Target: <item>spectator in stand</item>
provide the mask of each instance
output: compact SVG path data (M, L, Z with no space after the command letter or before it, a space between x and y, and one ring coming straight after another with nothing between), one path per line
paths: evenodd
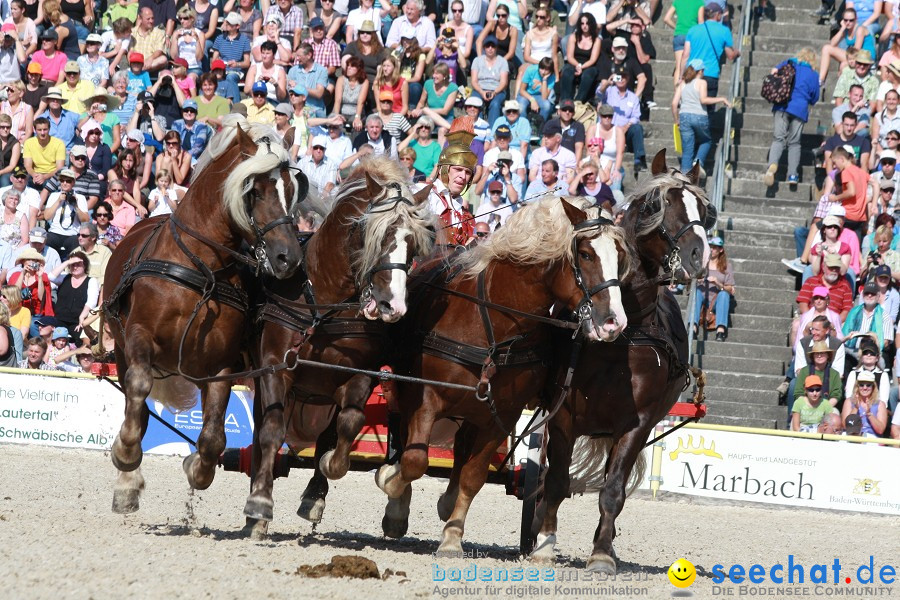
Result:
M381 33L375 29L374 23L382 21L382 15L387 14L387 6L383 9L374 7L374 0L360 0L358 8L349 11L346 22L345 33L345 39L348 45L360 38L359 33L362 33L364 23L369 23L373 28L367 32L372 34L372 39L378 41L379 45L383 44Z
M172 20L171 31L167 23L165 31L155 25L154 9L149 6L144 6L139 9L139 15L136 28L132 32L133 40L130 47L129 63L134 63L136 58L140 56L143 70L151 72L158 72L167 67L168 59L164 51L166 38L171 36L175 26ZM172 15L174 19L174 3L172 3ZM167 1L161 4L169 4Z
M791 431L798 431L817 432L820 424L837 410L828 402L823 402L822 396L823 390L823 381L818 375L808 375L804 381L805 395L799 396L793 404L791 416Z
M10 186L0 197L2 204L2 213L0 213L0 244L11 246L15 250L28 244L29 226L27 215L17 210L21 200L21 192Z
M299 162L299 166L303 172L309 179L311 189L315 189L320 197L328 196L332 191L339 181L338 164L331 161L324 155L328 141L325 135L316 135L311 142L311 153L301 158Z
M492 138L495 137L499 128L504 127L511 133L512 138L511 143L512 147L517 148L524 157L527 153L531 137L532 129L530 124L527 120L520 117L520 104L514 100L509 100L504 103L503 107L504 115L498 118L492 125Z
M876 111L883 109L886 94L890 91L894 91L900 93L900 60L897 60L888 65L886 72L887 74L887 79L881 82L878 89L874 106Z
M307 105L312 111L311 115L315 117L325 117L326 113L324 101L324 97L328 83L328 77L327 70L321 65L316 64L313 59L313 49L308 43L302 43L295 53L296 65L291 68L287 75L288 87L293 87L300 84L307 89Z
M729 324L729 315L735 290L735 283L732 265L728 262L724 247L724 243L721 237L716 236L709 239L710 258L707 276L698 282L698 289L697 300L694 306L694 335L697 336L701 310L704 306L715 314L716 330L715 341L725 341Z
M506 1L496 0L491 0L486 13L486 19L489 24L495 19L500 20L500 15L504 10L507 12L506 19L511 27L520 32L525 31L524 21L528 15L528 9L525 0ZM484 28L487 29L489 25Z
M781 397L794 398L795 374L807 364L807 355L815 343L824 342L830 349L834 351L832 363L832 367L839 373L844 373L845 352L842 340L837 336L840 332L832 329L831 323L826 316L816 316L809 324L806 329L800 329L802 335L793 346L793 358L787 369L787 378L776 390Z
M535 183L540 173L547 173L543 165L548 159L554 159L555 168L554 172L558 173L563 187L567 190L569 180L573 177L577 166L574 153L562 146L562 131L558 122L550 121L545 124L542 130L542 145L531 153L529 161L529 179Z
M861 242L864 235L867 222L867 215L866 196L869 176L868 172L855 165L853 161L853 156L844 146L836 148L832 153L831 158L835 167L840 171L842 179L842 191L838 193L833 193L831 197L833 202L841 202L846 212L844 223L845 227L854 231Z
M33 129L34 109L24 99L27 87L17 78L4 85L8 99L0 103L0 112L10 118L10 128L8 133L21 144L28 138L33 135Z
M90 263L86 255L80 250L76 250L71 253L70 257L49 274L55 279L62 276L58 289L57 299L54 305L55 317L61 326L74 333L83 329L85 320L90 310L96 307L100 296L101 283L98 278L90 275L91 270ZM109 249L103 248L109 257Z
M415 37L418 41L420 47L427 52L435 48L436 42L435 23L429 18L422 18L422 13L424 6L421 0L407 0L403 7L403 16L394 19L385 40L385 46L393 49L399 47L402 37Z
M795 380L804 382L809 375L817 375L822 382L822 393L824 401L832 407L836 407L843 397L842 389L843 387L841 373L836 370L833 365L834 352L824 340L814 343L807 353L807 364L797 371ZM798 398L804 394L805 388L794 389L793 396L789 399L788 414L792 416L794 406Z
M422 116L418 120L405 139L398 144L398 151L409 147L415 150L417 158L415 164L415 168L424 174L430 180L442 149L440 144L432 139L431 135L434 128L434 123L428 116Z
M69 60L64 67L64 72L65 80L59 87L60 92L66 105L66 110L72 112L79 118L86 110L83 99L94 95L97 90L92 82L86 79L82 79L80 66L76 60Z
M488 226L488 231L494 231L500 228L513 213L509 198L515 193L515 188L510 177L507 184L500 180L493 180L487 187L475 214L476 223L482 223ZM508 169L504 173L504 177L509 173ZM513 203L519 199L516 195ZM504 193L511 195L504 197Z
M397 155L397 139L393 137L385 130L382 118L376 114L367 116L365 130L357 135L353 142L354 155L355 157L354 162L366 154L371 153L376 156L383 155L395 158ZM368 151L362 150L364 145L368 145L370 149Z
M813 291L821 285L829 291L830 303L829 307L839 314L843 323L852 306L853 294L847 279L841 276L841 270L845 267L839 255L829 254L825 259L825 267L823 272L808 279L804 282L796 298L801 315L810 309Z
M395 53L398 59L398 67L399 77L405 82L408 89L408 106L417 106L422 95L426 63L428 62L428 54L418 46L416 38L401 38L401 46ZM451 68L451 77L455 78L455 70L457 66L457 56L455 52L452 56L436 54L433 58L437 63L446 65ZM438 51L447 43L445 40L444 44L439 44ZM456 38L442 38L449 39L455 44Z
M673 29L673 46L675 65L673 76L676 87L679 82L686 63L684 59L684 49L686 41L686 36L689 30L698 23L703 14L704 4L703 0L675 0L667 11L663 19L668 26Z
M450 11L449 20L444 24L443 29L444 34L450 33L455 40L458 54L458 61L459 65L463 70L467 67L470 56L473 54L475 43L474 44L475 34L474 27L464 20L465 10L465 4L460 0L454 0L450 2Z
M537 199L544 194L548 194L560 197L566 195L568 191L565 183L560 180L560 168L556 160L552 159L545 159L540 166L540 178L534 177L526 190L525 196L522 201L527 202Z
M84 255L88 259L87 272L92 278L96 279L102 290L103 280L104 282L107 265L112 253L110 249L104 244L99 243L99 230L93 222L89 222L81 225L79 229L78 238L79 249L75 251Z
M792 347L798 339L798 332L806 332L811 322L818 316L823 316L828 319L832 329L837 335L841 331L842 325L841 316L835 311L829 308L829 304L830 298L828 289L823 286L817 286L812 293L812 305L809 310L793 320L789 339Z
M689 63L693 58L701 58L704 63L704 78L707 83L707 91L710 96L718 96L720 69L723 54L729 60L734 61L741 53L733 48L733 39L730 29L722 24L723 14L723 6L710 1L704 7L704 22L694 26L687 32L684 51L685 61ZM709 105L708 112L712 116L713 106Z
M29 63L26 72L26 76L25 87L22 100L26 104L32 109L32 113L36 114L42 102L41 98L49 91L49 87L48 83L42 80L42 67L40 63L33 61Z
M615 84L614 75L627 75L628 89L634 92L636 96L641 97L647 82L642 68L635 58L628 56L628 41L623 37L617 37L612 40L611 47L611 53L602 52L598 72L598 84L596 95L602 97L606 94L608 89L613 88Z
M164 151L157 156L155 163L155 172L158 173L164 169L170 172L172 176L172 183L178 186L186 186L190 183L191 161L191 154L182 148L182 140L180 134L174 130L169 130L165 135L163 140L164 146Z
M197 121L198 103L193 99L186 99L182 106L182 119L175 120L171 128L181 136L182 149L191 155L192 162L196 161L205 149L209 140L213 133L212 129L207 125Z
M409 104L409 86L405 79L401 77L399 60L394 55L388 55L380 66L373 83L373 91L378 94L379 100L384 100L382 95L386 92L391 94L392 101L391 112L405 117Z
M869 232L874 231L875 220L883 214L890 214L895 221L900 203L897 190L900 185L900 173L896 171L897 153L893 150L884 149L878 162L880 169L870 174L870 188L869 193L871 205L874 209L870 208ZM900 132L891 132L887 139L894 137L900 137Z
M582 196L594 198L596 205L611 213L616 201L609 186L601 181L599 177L600 168L597 162L589 158L579 164L576 175L569 184L569 194L575 196Z
M309 23L311 36L307 41L312 48L315 63L325 68L328 75L329 81L328 88L330 93L334 93L334 79L337 68L341 62L341 51L339 46L333 39L326 37L326 31L325 22L319 17L313 17Z
M50 88L47 94L41 100L47 103L48 108L37 117L46 119L50 127L49 134L54 138L61 139L68 151L74 144L77 133L76 129L80 119L80 115L71 111L64 109L63 105L66 101L59 88Z
M767 169L764 180L767 186L772 187L785 144L788 150L787 182L792 185L799 183L799 172L802 128L809 118L810 107L816 104L819 98L818 75L813 69L816 59L812 48L803 48L798 52L797 56L779 64L772 70L773 74L789 63L797 70L790 96L787 102L773 106L774 136L769 152Z
M876 343L871 337L864 336L859 339L860 353L860 363L858 367L849 371L845 383L845 397L848 398L852 396L859 374L864 371L873 373L876 379L879 401L888 406L890 394L890 378L889 373L881 368L881 356Z
M842 418L846 420L849 415L854 414L858 415L862 423L860 435L867 437L877 437L884 433L888 421L887 410L887 405L879 399L875 372L865 370L858 373L852 395L847 397L841 413Z
M232 13L236 13L241 19L239 26L240 33L249 39L256 39L264 25L263 14L259 9L255 0L237 0L237 8L235 11L235 0L229 0L224 4L223 13L226 17ZM279 35L283 19L279 16Z
M854 366L858 363L858 337L862 334L874 334L879 350L884 350L886 342L894 340L894 325L890 320L889 313L879 303L881 291L878 285L874 282L870 282L865 285L862 293L863 303L853 308L844 320L843 331L844 343L848 357Z
M484 168L483 172L484 176L478 181L483 187L488 183L486 175L496 172L497 168L502 168L502 162L508 162L512 177L518 180L519 184L516 189L520 194L525 190L522 186L526 177L526 173L524 156L520 150L511 146L512 134L508 127L500 125L494 132L494 144L484 155L483 162ZM503 153L509 154L508 159Z
M74 191L76 173L70 169L63 169L59 172L58 179L59 191L52 192L48 196L42 218L49 223L48 244L59 252L63 258L78 245L78 231L81 224L89 221L87 197Z
M28 336L31 323L31 314L30 310L22 305L22 292L20 288L14 285L3 285L0 291L0 302L6 307L10 326L19 332L18 338L24 338Z
M601 46L601 39L597 34L597 23L593 14L585 13L578 18L578 26L573 35L569 36L566 45L566 51L565 64L562 71L560 83L562 100L573 99L583 102L588 101L594 93L596 80L599 70L599 62Z
M890 268L895 278L900 277L900 252L891 249L893 238L893 230L888 226L882 225L875 231L874 236L875 249L871 250L867 256L862 272L860 274L860 279L864 281L868 280L870 272L879 266L883 265Z
M282 18L283 22L281 30L281 37L291 42L292 47L295 51L299 46L301 42L301 34L304 27L305 20L303 11L299 5L293 4L292 0L276 0L276 2L270 5L265 17L266 21L272 14L277 14Z
M173 186L172 176L168 169L158 169L156 175L155 181L157 187L150 192L148 199L149 216L152 218L157 216L171 214L176 210L181 198L176 190Z
M102 129L91 124L88 129L84 129L85 145L84 147L87 154L86 165L88 171L97 177L99 184L99 198L105 197L107 189L106 175L112 165L112 154L109 147L102 140Z
M18 191L20 200L17 210L28 224L29 231L36 223L41 204L41 198L39 192L35 189L27 186L27 171L20 166L14 168L11 174L11 184L0 189L0 196L10 190ZM2 117L0 117L0 123L2 123ZM0 269L4 266L0 264Z
M269 16L266 21L264 31L262 35L257 36L252 39L250 57L255 64L262 61L261 49L264 42L268 41L275 45L274 56L274 60L275 64L288 68L293 65L291 42L280 37L280 32L283 22L279 14L276 13Z
M58 371L56 367L51 365L44 360L48 347L47 342L42 338L36 336L29 339L26 351L26 358L19 363L17 368L24 369L50 371Z
M880 82L877 76L871 72L873 61L872 55L868 51L860 50L856 55L854 67L843 70L834 89L833 96L836 104L840 105L843 98L849 97L849 90L852 85L859 85L863 87L865 101L869 103L874 107Z
M644 131L640 120L641 110L639 97L633 92L628 89L628 75L612 75L614 86L606 90L605 103L614 109L613 124L623 129L626 143L631 147L634 157L634 173L636 179L639 172L647 167L644 145Z
M42 79L50 86L60 85L64 80L64 74L63 69L68 59L66 55L58 50L57 46L58 40L58 34L54 29L50 28L43 31L40 35L40 48L32 55L31 60L40 65Z
M226 98L216 95L217 83L215 76L210 73L204 73L198 80L200 93L195 100L198 107L196 120L200 123L208 125L215 131L221 128L223 116L228 113L230 109L229 102Z
M258 81L252 84L250 92L252 97L241 102L246 107L247 113L247 121L253 123L261 123L267 125L273 125L275 120L274 115L273 105L267 101L268 91L266 83L262 81Z
M476 42L477 57L482 55L485 40L492 36L496 41L498 54L507 61L510 71L517 73L521 65L521 61L516 54L519 47L519 38L521 29L511 23L511 4L514 10L522 6L523 14L527 12L524 1L520 0L518 4L511 3L497 5L493 18L489 8L487 21ZM493 5L497 0L492 0Z
M851 258L851 250L849 244L840 240L842 228L841 219L836 216L827 216L822 222L822 226L820 230L820 240L814 244L811 250L811 260L809 272L803 275L810 276L821 272L823 260L833 254L838 255L842 261L841 275L848 275ZM850 271L851 288L856 280L856 274Z
M857 14L853 8L848 8L844 10L839 29L827 44L822 47L820 67L819 69L820 87L824 87L831 60L839 61L839 69L843 70L849 62L848 49L854 46L860 53L865 50L868 54L870 64L872 63L871 57L876 54L875 42L874 37L867 28L858 23Z
M111 223L113 212L111 204L105 200L98 203L94 212L94 224L97 229L97 233L98 237L96 243L113 250L122 239L124 235L120 229L115 225Z
M414 167L414 164L417 158L416 152L411 148L407 147L401 150L398 150L398 158L402 165L404 167L408 170L409 176L413 183L424 183L426 179L426 175Z
M326 37L336 42L340 33L348 11L348 3L343 2L341 7L336 7L334 0L324 0L321 4L320 8L318 7L310 14L311 18L320 18L323 22Z
M16 37L24 49L26 56L30 56L36 51L38 38L35 21L26 14L26 8L34 8L34 4L28 7L24 0L11 0L9 3L9 16L6 23L13 25L15 27ZM27 62L23 60L22 63Z
M44 117L37 117L34 122L34 128L35 136L27 139L23 145L23 157L24 165L31 179L32 186L39 188L59 170L64 167L66 156L66 149L63 141L50 135L50 120Z
M211 71L217 68L212 64L218 61L222 61L226 78L236 84L250 66L250 56L251 48L249 39L240 32L240 14L231 11L225 18L222 24L222 32L213 42L211 58Z
M31 333L37 332L34 321L39 316L54 316L52 300L52 290L49 278L45 270L45 259L38 251L28 246L20 252L15 262L17 266L21 265L21 269L10 273L8 280L9 284L17 287L22 295L22 305L29 310L32 316Z
M598 144L602 146L600 157L600 167L609 173L609 185L614 190L621 190L624 171L623 164L626 142L623 128L615 126L613 121L614 111L611 106L604 104L597 108L598 120L592 132Z
M562 135L561 145L573 153L576 158L576 163L581 161L584 152L585 138L585 130L583 124L574 119L575 109L575 104L573 100L563 100L560 104L558 117L552 120L559 124Z
M12 172L17 167L21 154L22 146L16 137L10 133L12 125L12 120L9 114L0 114L0 186L9 186L11 182Z
M482 176L478 179L474 191L482 197L482 204L491 200L490 189L491 185L495 183L499 184L499 190L502 201L514 204L518 202L521 195L524 191L524 166L517 167L514 163L513 154L508 150L501 150L502 144L485 153L485 167L482 171Z
M555 77L552 71L552 62L549 58L545 57L536 65L527 66L518 82L517 91L517 100L522 110L526 112L530 109L532 113L538 113L544 121L548 120L553 111L553 89L555 85Z
M699 59L692 59L685 70L682 81L677 86L671 104L672 111L681 134L682 144L681 171L686 174L697 161L700 165L701 179L705 178L706 173L704 167L711 146L710 125L706 106L720 102L730 107L730 103L725 97L708 97L707 92L707 85L703 76L704 62ZM797 139L797 160L799 164L799 133Z
M75 182L73 191L83 196L87 200L88 209L92 209L100 198L101 188L98 176L87 168L88 155L86 147L82 145L72 146L69 156L69 170L74 174ZM46 205L50 194L60 189L60 175L51 178L46 182L41 192L42 204Z
M865 166L870 169L874 169L886 145L886 138L889 133L893 132L900 131L900 110L898 110L898 101L900 101L900 94L893 90L886 93L885 99L884 108L876 113L872 122L872 136L874 151L870 159L871 163Z
M437 125L439 119L445 120L452 115L458 95L459 86L451 81L449 68L444 64L435 64L432 73L432 78L427 80L424 85L424 93L420 99L416 108L409 113L412 118L417 118L423 115L429 116ZM445 131L448 127L439 127ZM360 71L362 71L362 65L360 61ZM350 64L348 60L348 69ZM361 102L365 99L361 98Z
M483 41L484 53L476 58L472 64L470 82L472 89L472 94L488 103L487 120L491 125L497 121L506 98L506 89L509 77L509 68L506 60L502 57L497 55L497 38L489 36Z
M188 5L183 5L178 11L177 16L180 26L174 31L168 46L168 53L172 60L183 59L188 72L194 80L203 72L202 65L206 55L206 38L203 28L197 26L197 12Z
M854 133L864 136L870 135L868 131L871 118L871 108L868 101L864 98L864 91L861 85L855 84L850 86L846 102L839 102L832 111L832 118L833 130L835 134L840 133L843 127L842 123L845 112L853 112L856 116L856 125Z
M376 34L376 29L373 21L365 20L358 29L358 39L350 42L344 49L342 57L342 66L347 56L356 56L363 62L367 78L371 84L374 80L378 68L389 53L383 46Z

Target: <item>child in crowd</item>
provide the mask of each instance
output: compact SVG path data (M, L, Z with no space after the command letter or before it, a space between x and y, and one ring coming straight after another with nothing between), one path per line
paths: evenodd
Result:
M129 63L128 82L128 90L129 94L138 94L146 90L150 89L151 85L149 74L144 68L144 57L141 53L135 52L131 52L128 57Z
M156 179L157 187L149 193L148 207L150 211L150 217L155 217L160 215L171 214L177 207L179 200L178 196L175 190L171 188L172 180L170 172L166 169L161 169L157 172Z
M831 414L836 414L837 410L827 402L823 402L823 384L821 378L817 375L810 375L805 378L804 384L805 394L795 400L792 410L791 430L796 431L816 432L820 424L829 419Z
M65 327L59 326L54 329L51 338L51 343L47 351L46 360L51 366L65 370L71 370L67 367L75 367L71 364L65 365L67 358L71 356L71 351L75 349L74 344L69 344L69 330Z

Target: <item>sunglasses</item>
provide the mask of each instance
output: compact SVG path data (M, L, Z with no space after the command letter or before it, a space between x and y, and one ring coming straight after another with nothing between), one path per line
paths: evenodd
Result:
M168 141L164 143L168 146L178 146L179 144L179 142L172 141Z
M874 383L868 382L859 382L858 385L861 388L867 388L874 387Z
M264 98L268 95L264 92L256 92L252 93L253 98L254 97L262 97Z
M806 391L812 393L819 393L823 390L821 386L812 386L814 387L810 387L806 388Z
M109 192L112 193L124 193L124 189L110 189Z
M491 193L489 194L494 195L501 195L501 191L499 190L494 190L489 192Z
M823 229L840 229L840 227L836 225L826 225L828 226L824 226Z
M59 178L59 182L62 183L74 184L74 180L69 178Z
M535 18L540 19L547 19L548 17L547 15L543 14L539 14L535 16L537 17Z
M90 234L82 234L81 233L77 234L78 239L79 238L89 238L91 237ZM79 264L77 263L72 263L75 264Z
M508 17L508 13L507 13L500 12L496 13L497 18L506 18Z
M451 12L455 14L460 14L464 11L461 9L452 9Z
M86 157L82 156L71 156L71 160L76 160L81 161L86 160Z
M0 129L9 129L12 127L9 125L0 125Z
M489 235L488 232L477 232L475 233L476 237L486 237Z
M196 114L197 112L197 110L190 108L181 109L183 113L189 113Z
M95 213L95 217L99 218L102 217L108 218L110 215L107 213Z

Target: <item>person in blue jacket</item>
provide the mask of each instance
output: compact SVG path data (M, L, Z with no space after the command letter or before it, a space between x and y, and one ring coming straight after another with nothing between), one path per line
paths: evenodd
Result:
M788 159L787 180L790 185L796 185L799 181L798 171L800 161L802 128L809 118L809 108L819 100L819 77L812 65L816 65L816 56L813 49L806 47L797 52L797 56L781 63L772 70L773 74L780 68L789 62L795 66L796 74L790 98L786 103L773 105L774 135L768 157L768 166L764 180L767 186L774 186L776 170L786 143L788 150Z

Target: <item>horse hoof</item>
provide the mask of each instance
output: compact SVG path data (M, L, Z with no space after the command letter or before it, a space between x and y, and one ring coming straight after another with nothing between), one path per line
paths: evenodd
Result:
M254 519L264 521L272 521L274 516L273 513L274 501L265 498L251 497L248 498L243 511L248 520Z
M199 453L195 452L184 458L183 463L183 469L187 477L188 482L191 488L197 490L205 490L212 484L212 478L207 482L200 482L195 476L196 464L200 459Z
M112 512L119 514L128 514L136 512L139 508L140 491L136 489L115 489L112 505Z
M132 462L125 462L119 459L118 455L118 451L121 446L117 436L113 444L110 454L111 460L116 469L123 472L130 472L136 470L141 464L143 455L140 451L136 460Z
M314 499L310 498L303 498L297 511L297 515L306 520L314 524L318 524L322 518L326 504L325 499L323 498Z
M256 519L249 517L247 517L245 526L242 529L242 533L249 539L253 541L264 541L268 539L268 535L267 531L269 522L266 520Z
M606 554L595 554L587 561L586 570L590 572L597 573L609 576L615 576L616 572L616 566L615 559Z
M320 471L330 480L336 480L345 476L349 468L349 463L345 465L341 465L339 469L332 469L331 467L333 458L335 454L335 450L329 450L321 457L319 464Z
M382 527L385 537L397 539L405 536L408 529L408 519L394 519L384 516L382 522Z
M464 553L460 541L454 541L452 542L442 542L434 555L439 558L464 558Z
M545 564L553 564L556 558L555 553L556 535L552 534L546 535L542 534L538 534L536 541L535 547L529 558L534 562Z

